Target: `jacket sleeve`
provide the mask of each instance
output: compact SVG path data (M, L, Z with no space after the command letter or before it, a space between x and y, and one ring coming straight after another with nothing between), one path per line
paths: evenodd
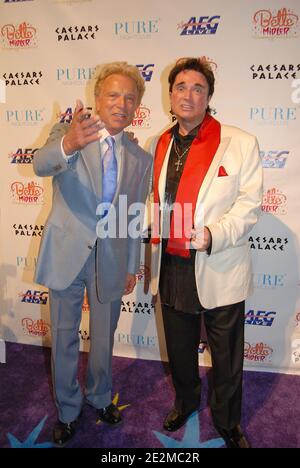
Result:
M61 141L67 130L68 126L60 124L56 124L52 129L48 138L44 146L38 150L35 154L33 161L33 168L36 175L41 177L54 176L68 169L69 166L78 154L77 153L67 161L63 156L61 150Z
M212 236L212 244L211 255L243 242L245 237L250 231L259 218L261 211L263 183L263 173L257 140L254 136L250 136L245 148L239 148L242 153L242 162L239 177L239 187L236 199L229 211L225 213L216 223L207 224Z

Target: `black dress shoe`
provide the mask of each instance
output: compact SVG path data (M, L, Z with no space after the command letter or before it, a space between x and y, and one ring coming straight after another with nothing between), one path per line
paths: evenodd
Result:
M110 425L115 426L121 423L122 422L122 418L120 412L116 406L112 403L110 405L104 408L100 409L97 410L97 416L101 421Z
M185 424L189 417L194 411L194 410L185 414L179 413L175 408L171 410L171 411L167 416L164 422L163 427L166 431L172 432L176 431Z
M77 425L78 423L78 419L75 420L69 423L64 423L59 420L57 422L54 427L53 434L53 440L55 444L61 447L63 446L72 439L75 434Z
M228 430L216 426L217 430L221 436L225 441L227 448L251 448L250 444L244 435L239 425L238 425L233 428L234 429Z

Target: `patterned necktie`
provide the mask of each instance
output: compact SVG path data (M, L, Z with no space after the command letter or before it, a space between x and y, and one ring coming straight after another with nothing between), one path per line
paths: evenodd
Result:
M116 191L117 183L117 162L115 152L115 141L113 137L109 136L104 139L108 145L107 151L105 153L102 159L103 176L102 185L102 203L111 203L114 197Z

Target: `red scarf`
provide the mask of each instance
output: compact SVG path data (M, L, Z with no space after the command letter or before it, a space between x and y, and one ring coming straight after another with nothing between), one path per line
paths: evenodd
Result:
M172 217L170 229L170 234L167 246L166 252L170 254L185 257L190 257L190 232L193 226L193 222L196 204L200 188L220 143L220 138L221 128L220 123L207 113L197 135L192 142L179 184L176 196L175 202L181 209L185 216L181 216L181 237L175 236L174 229L174 218L177 210L175 210ZM156 148L154 164L154 219L152 239L152 243L160 243L159 233L160 229L159 208L160 201L159 196L159 178L164 161L172 136L172 129L169 129L161 135ZM192 210L182 210L187 202L192 208Z

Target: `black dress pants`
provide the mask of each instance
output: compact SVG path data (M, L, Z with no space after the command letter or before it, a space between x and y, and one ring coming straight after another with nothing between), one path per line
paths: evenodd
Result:
M210 404L214 425L229 430L241 422L242 383L244 348L244 321L245 301L238 303L204 311L203 314L212 361L212 395ZM170 369L176 396L175 401L175 407L180 413L185 414L198 409L201 395L201 380L199 375L198 358L198 349L200 341L201 327L201 314L192 314L178 311L171 307L163 304L162 309L165 334Z

